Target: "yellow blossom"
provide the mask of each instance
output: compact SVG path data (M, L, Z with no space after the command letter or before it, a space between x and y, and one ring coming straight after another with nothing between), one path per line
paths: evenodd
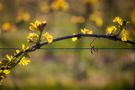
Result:
M17 55L20 51L21 50L16 50Z
M78 40L78 38L77 37L73 37L72 40L74 42ZM76 33L72 34L75 35L75 34Z
M81 32L84 34L90 34L94 33L90 30L85 28L80 30L82 31Z
M31 43L36 42L37 42L37 41L39 37L36 33L29 33L29 35L27 37L28 42L33 42Z
M19 65L24 65L22 66L28 65L31 61L27 59L24 57L20 60Z
M121 40L123 41L127 41L128 35L128 34L126 30L127 29L123 29L121 33Z
M47 32L46 31L44 35L43 33L43 37L47 39L48 43L52 43L53 41L53 36Z
M10 62L13 58L13 56L9 56L7 53L6 57Z
M78 40L78 38L77 37L73 37L72 40L74 42Z
M117 23L122 26L123 25L123 21L122 18L118 17L115 17L113 20L114 23Z
M29 47L24 44L22 44L22 48L21 46L22 50L24 50L24 51L28 49Z
M34 22L30 23L29 29L32 31L44 29L44 28L47 23L46 21L42 21L42 22L38 20L37 20Z
M3 73L7 74L6 75L10 73L10 70L6 69L2 71L4 72Z
M109 34L114 35L115 35L117 31L117 30L116 26L109 26L108 28L107 26L106 33L107 35L111 35Z
M69 7L69 4L65 1L67 0L54 0L51 5L51 8L55 10L60 10L67 11Z

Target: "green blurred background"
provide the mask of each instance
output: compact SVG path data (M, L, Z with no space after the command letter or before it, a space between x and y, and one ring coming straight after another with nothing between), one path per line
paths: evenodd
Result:
M75 48L90 48L90 44L93 38L84 38L76 42L72 42L71 39L53 43L53 44L45 46L41 49L31 53L31 63L27 66L18 66L12 70L11 74L4 80L3 85L0 86L0 90L132 90L135 86L135 51L135 47L129 44L103 39L97 39L93 44L98 50L92 54L90 49L72 49ZM45 30L52 34L55 38L58 37L80 32L80 29L85 27L92 30L94 33L101 34L105 34L106 27L113 25L112 20L114 17L119 16L130 22L126 28L129 34L129 40L135 41L135 35L134 31L135 27L135 0L61 0L66 3L67 7L63 9L61 4L57 4L61 6L57 11L52 5L58 6L54 2L57 0L0 0L0 57L3 58L7 53L11 54L16 50L13 48L19 48L22 43L29 45L26 39L29 32L29 23L35 20L47 20L48 24ZM62 47L64 49L58 49ZM115 49L117 48L123 48L121 49ZM100 49L105 48L107 49ZM123 49L128 48L130 49Z

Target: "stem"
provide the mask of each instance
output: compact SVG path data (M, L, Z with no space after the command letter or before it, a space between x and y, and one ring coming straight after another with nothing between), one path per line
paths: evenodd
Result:
M114 41L119 41L131 44L135 46L135 42L134 41L126 40L128 41L123 41L119 38L115 36L111 36L100 34L87 34L77 33L79 34L65 36L57 38L54 39L53 42L61 41L62 40L69 39L75 37L92 37L101 38L108 39ZM14 56L15 57L17 58L18 57L24 53L26 53L34 51L40 48L41 47L46 45L50 43L47 42L40 42L38 45L36 44L33 45L28 49L24 52L22 51Z
M41 40L41 35L42 37L43 30L41 30L39 36L39 40L38 38L37 44L39 44Z

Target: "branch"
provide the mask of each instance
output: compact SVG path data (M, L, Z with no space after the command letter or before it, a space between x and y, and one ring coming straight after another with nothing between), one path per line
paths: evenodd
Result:
M123 41L119 38L115 36L111 36L100 34L87 34L77 33L79 34L65 36L57 38L53 40L53 43L59 41L72 38L75 37L79 37L77 38L84 37L91 37L102 38L111 40L115 41L119 41L127 43L134 45L135 45L135 42L133 41L127 40L129 41ZM17 58L18 57L23 53L26 53L34 51L40 48L41 47L46 45L50 43L46 42L40 42L42 43L32 45L31 47L24 52L22 51L14 56L15 57Z

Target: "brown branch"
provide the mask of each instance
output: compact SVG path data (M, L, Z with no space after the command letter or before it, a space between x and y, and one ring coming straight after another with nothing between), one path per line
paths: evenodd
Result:
M115 41L119 41L127 43L134 45L135 45L135 42L134 41L126 40L128 41L123 41L119 38L116 36L111 36L100 34L87 34L77 33L79 34L65 36L57 38L53 40L53 43L59 41L72 38L75 37L79 37L77 38L84 37L91 37L102 38L111 40ZM43 46L48 45L46 44L50 44L47 42L40 42L42 43L32 45L30 48L25 51L25 53L31 52L36 50ZM20 55L24 53L22 50L21 52L15 55L14 57L16 57L16 58L20 56Z

